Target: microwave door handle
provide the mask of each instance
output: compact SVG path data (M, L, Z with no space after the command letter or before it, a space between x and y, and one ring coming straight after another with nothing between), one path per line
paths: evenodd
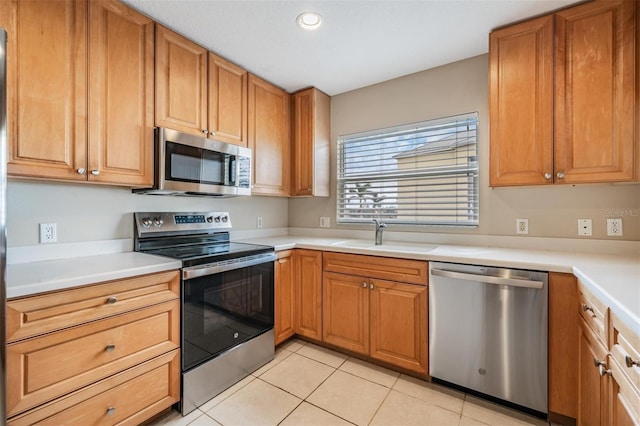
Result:
M231 186L235 186L236 180L237 170L237 164L236 157L234 156L230 158L229 166L228 175L229 182Z

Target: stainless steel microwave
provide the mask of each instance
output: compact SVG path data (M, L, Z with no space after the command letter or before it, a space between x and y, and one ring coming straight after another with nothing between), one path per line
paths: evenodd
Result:
M251 195L251 150L247 148L215 141L207 138L188 134L165 128L155 128L155 179L153 188L134 189L133 192L160 195L226 196Z

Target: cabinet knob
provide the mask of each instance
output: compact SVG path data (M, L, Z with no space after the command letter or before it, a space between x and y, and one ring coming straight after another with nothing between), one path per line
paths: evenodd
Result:
M594 357L594 366L597 367L602 367L606 365L605 361L601 361Z
M369 287L372 291L374 289L374 285L372 282L369 286Z
M115 415L116 409L116 408L111 406L107 408L106 413L108 416L112 416Z
M91 170L91 174L95 176L98 176L100 173L100 171L96 169L92 169L94 170Z
M362 285L363 288L367 288L368 285L367 282L363 282Z
M203 129L202 132L205 136L209 133L208 129Z
M626 366L630 368L634 366L634 365L640 367L640 360L638 360L634 361L630 356L626 355L625 358L625 362Z
M551 180L553 175L551 173L547 172L548 173L544 173L544 178L547 180Z
M108 352L113 352L115 350L116 346L114 344L110 344L108 345L107 345L105 349L107 353Z
M208 133L212 136L215 136L216 132L214 131L212 131Z
M604 365L600 365L599 368L599 375L602 377L606 375L611 376L612 374L611 370L607 369L606 368Z
M596 317L596 315L593 309L589 306L583 303L582 306L582 310L586 312L589 311L591 312L592 317Z
M559 179L563 179L565 177L565 173L561 171L559 172L557 172L556 177Z
M107 299L107 303L110 304L115 304L117 301L117 297L113 296L111 296Z
M78 174L83 175L86 173L86 169L84 168L78 168L77 171Z

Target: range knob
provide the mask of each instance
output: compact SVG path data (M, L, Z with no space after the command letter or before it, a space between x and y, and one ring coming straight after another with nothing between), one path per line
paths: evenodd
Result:
M143 227L147 228L150 227L150 226L152 222L151 218L147 217L145 217L140 220L142 221L140 221L143 226Z
M219 217L218 215L215 219L216 224L217 223L220 223L221 219L220 215Z
M208 223L212 223L214 219L213 218L212 216L208 216L206 219L206 220Z
M161 227L163 223L163 219L160 217L155 217L153 220L154 225L157 227Z
M228 216L222 216L222 222L226 223L227 221L228 223Z

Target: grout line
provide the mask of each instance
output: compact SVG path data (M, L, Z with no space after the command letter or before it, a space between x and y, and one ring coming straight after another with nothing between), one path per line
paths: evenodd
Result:
M378 413L380 409L389 396L392 390L391 388L387 388L387 393L376 409L375 411L367 423L369 426Z

